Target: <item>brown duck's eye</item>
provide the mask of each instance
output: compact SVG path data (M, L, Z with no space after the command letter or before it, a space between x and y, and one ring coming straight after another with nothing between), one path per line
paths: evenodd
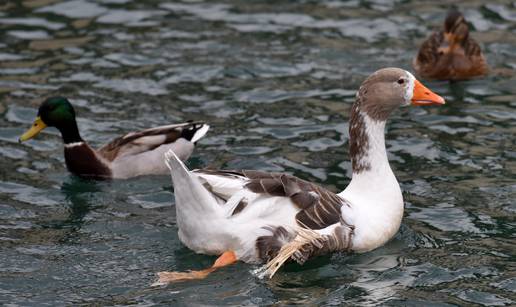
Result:
M405 83L405 79L402 78L398 80L397 83L400 84L404 84Z

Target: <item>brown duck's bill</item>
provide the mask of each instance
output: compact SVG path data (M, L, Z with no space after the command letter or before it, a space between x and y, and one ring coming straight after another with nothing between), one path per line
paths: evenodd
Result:
M30 129L23 134L19 139L19 143L30 139L40 133L40 131L47 127L47 125L43 122L39 116L34 120L34 122Z
M441 105L445 104L445 99L440 96L434 93L423 85L418 80L414 80L414 85L412 101L412 105Z

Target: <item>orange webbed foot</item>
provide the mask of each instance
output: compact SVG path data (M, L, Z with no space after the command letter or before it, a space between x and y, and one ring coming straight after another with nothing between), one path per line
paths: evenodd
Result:
M210 268L205 270L196 271L182 272L168 272L164 271L162 272L158 272L158 280L151 285L153 286L165 285L173 282L178 282L190 280L198 280L203 279L208 276L208 274L214 270Z
M158 280L151 285L154 286L165 285L172 282L178 282L190 280L198 280L206 278L209 274L217 269L231 264L237 262L237 257L233 251L227 251L222 254L215 262L210 268L202 270L197 271L179 272L158 272Z

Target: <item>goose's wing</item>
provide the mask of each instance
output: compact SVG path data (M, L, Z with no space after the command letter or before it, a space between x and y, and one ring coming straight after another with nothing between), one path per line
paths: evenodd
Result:
M277 206L286 206L294 204L297 208L297 212L294 217L298 227L293 233L291 228L280 225L270 225L271 235L258 237L256 243L256 247L259 257L263 261L270 261L280 253L281 247L296 238L300 231L315 232L320 233L311 240L307 240L298 246L296 252L287 257L302 263L312 256L338 250L345 250L349 248L352 229L344 223L341 217L341 207L348 204L344 199L329 190L312 183L291 175L282 173L273 173L249 170L233 171L205 170L195 170L206 188L217 197L222 200L221 205L232 203L231 215L242 214L251 207L249 203L244 201L245 196L234 199L235 195L242 192L257 195L261 202L254 205L258 206L269 198L274 205L268 210L282 210ZM272 201L272 197L283 197L291 201Z
M234 195L242 190L246 190L263 197L288 197L299 210L295 217L298 224L302 227L313 229L321 229L340 221L340 208L345 202L341 197L325 188L291 175L283 173L267 172L251 170L228 171L203 169L194 171L199 177L207 189L219 198L227 201ZM288 202L275 202L280 206Z
M189 141L195 142L203 136L210 127L202 122L186 122L188 123L174 124L157 127L135 132L131 132L123 136L117 138L111 142L101 147L98 151L99 154L109 161L129 155L135 155L152 150L164 144L169 144L175 142L180 138L184 138Z
M312 229L322 229L340 221L340 208L344 204L344 200L334 193L324 188L312 183L291 175L282 173L271 173L255 171L243 171L244 175L250 180L246 183L246 188L255 193L276 196L288 197L300 210L295 217L298 224L302 227Z
M283 258L283 262L277 262L279 268L284 261L291 259L301 264L313 256L319 255L338 250L348 250L351 246L351 239L353 227L344 223L341 213L341 206L350 206L344 199L327 189L315 184L287 174L276 173L252 172L248 171L247 176L250 180L245 186L254 193L287 197L300 209L294 217L299 227L289 236L285 235L286 229L279 227L275 229L272 235L259 237L256 244L261 259L271 264L276 260Z

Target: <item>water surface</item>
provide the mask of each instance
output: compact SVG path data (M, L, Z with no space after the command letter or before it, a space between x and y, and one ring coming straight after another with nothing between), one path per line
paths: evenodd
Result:
M464 1L458 4L474 28L473 35L481 44L494 73L487 78L465 82L427 82L428 87L445 97L448 105L438 108L405 108L396 112L387 126L387 147L392 167L402 187L407 211L399 234L385 246L364 255L336 254L316 259L302 267L289 264L271 280L261 280L249 273L257 267L241 263L222 269L203 280L150 289L156 271L197 269L209 266L215 258L192 253L178 241L172 186L168 176L146 177L114 182L90 182L70 176L64 168L60 136L49 128L34 140L18 145L18 136L29 126L43 97L57 94L68 96L76 107L82 136L97 147L118 135L141 128L193 119L209 121L212 127L188 163L192 167L245 168L287 172L338 191L348 185L350 173L347 124L356 89L367 75L384 66L410 67L411 60L423 38L440 25L447 9L446 1L216 1L52 0L19 0L0 3L0 302L22 305L151 305L158 304L255 305L278 304L364 305L514 305L516 298L515 217L516 209L516 82L513 71L516 67L516 7L513 1Z

